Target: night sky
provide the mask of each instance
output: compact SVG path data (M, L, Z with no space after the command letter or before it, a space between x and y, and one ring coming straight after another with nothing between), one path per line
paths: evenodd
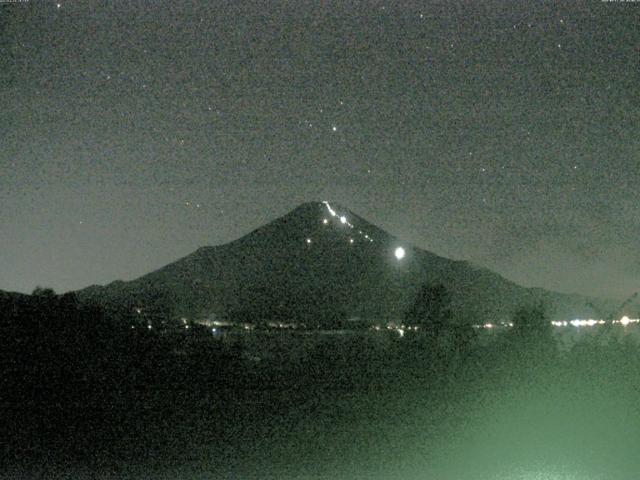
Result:
M571 292L624 297L640 289L640 3L588 1L522 2L262 1L31 1L0 4L0 289L30 292L37 284L63 291L142 275L206 245L222 244L241 236L306 201L326 199L342 205L412 244L442 255L483 265L521 284Z

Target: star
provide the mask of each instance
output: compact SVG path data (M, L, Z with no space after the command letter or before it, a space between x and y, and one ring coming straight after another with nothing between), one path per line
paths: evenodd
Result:
M337 127L335 126L333 126L332 129L333 132L336 132L337 131Z

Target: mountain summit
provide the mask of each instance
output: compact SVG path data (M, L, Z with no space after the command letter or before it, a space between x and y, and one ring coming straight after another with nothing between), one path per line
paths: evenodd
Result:
M477 322L507 320L519 305L542 301L549 305L556 317L594 314L587 305L593 299L521 287L488 270L476 267L466 262L450 260L412 246L370 223L342 206L325 201L304 203L289 213L232 242L220 246L204 247L167 266L129 282L114 282L106 286L94 286L77 292L81 300L112 308L143 308L167 316L211 317L250 321L287 320L322 326L336 325L349 318L358 317L364 320L381 321L401 319L423 284L441 283L451 292L453 314L462 321Z

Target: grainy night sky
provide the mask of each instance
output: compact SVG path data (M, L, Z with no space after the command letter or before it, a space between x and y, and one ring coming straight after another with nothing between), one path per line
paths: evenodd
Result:
M599 295L626 296L640 288L640 87L640 3L588 1L517 2L265 1L80 1L0 3L0 290L30 291L39 284L61 291L143 275L202 246L229 242L306 201L327 199L341 204L416 246L450 257L474 261L525 285Z

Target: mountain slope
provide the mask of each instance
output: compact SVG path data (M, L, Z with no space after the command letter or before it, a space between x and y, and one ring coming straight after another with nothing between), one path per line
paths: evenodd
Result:
M235 241L215 247L204 247L173 263L130 282L115 282L104 287L94 286L77 292L80 300L109 307L122 306L129 309L141 307L162 315L215 316L249 320L264 319L296 320L311 324L333 324L342 319L356 316L371 320L401 319L423 283L442 283L451 291L455 316L464 321L480 322L508 319L517 306L543 300L549 306L554 317L594 315L587 302L603 303L589 298L521 287L488 270L464 262L450 260L411 246L375 226L344 208L325 202L312 202L304 204L287 214ZM396 258L395 249L404 247L405 258Z

